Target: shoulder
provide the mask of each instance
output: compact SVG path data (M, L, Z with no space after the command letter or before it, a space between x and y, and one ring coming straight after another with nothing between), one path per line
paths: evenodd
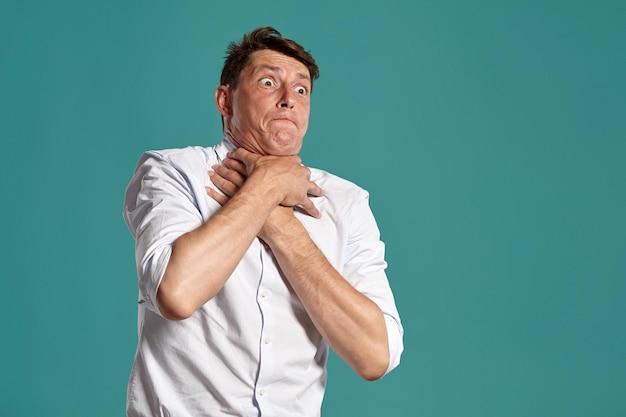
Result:
M152 160L172 165L198 164L199 163L206 164L213 154L213 147L188 146L190 147L146 151L141 157L138 164L139 165L148 160Z
M367 191L355 183L323 170L315 168L311 168L311 180L315 182L324 190L325 194L338 195L351 198L352 199L367 199L369 195Z
M142 192L154 192L149 190L153 190L174 187L180 189L191 189L194 185L203 186L205 181L208 177L209 166L213 165L216 158L212 148L206 148L195 146L177 149L152 150L143 153L139 159L132 178L126 190L126 198L132 200Z
M191 147L157 150L152 150L144 152L136 165L135 174L151 172L156 174L162 172L171 176L181 176L185 178L201 176L202 178L207 174L209 167L217 163L217 157L212 147L189 146Z

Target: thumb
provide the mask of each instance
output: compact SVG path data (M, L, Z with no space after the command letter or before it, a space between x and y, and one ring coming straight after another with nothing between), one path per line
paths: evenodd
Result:
M252 153L242 148L238 148L233 150L228 153L228 157L235 160L242 162L245 166L248 173L249 174L254 166L257 159L258 159L258 155Z

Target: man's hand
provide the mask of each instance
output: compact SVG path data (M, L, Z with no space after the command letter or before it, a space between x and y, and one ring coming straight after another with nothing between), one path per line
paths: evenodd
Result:
M247 176L244 165L239 161L230 158L226 158L223 165L215 165L211 167L213 171L209 171L209 177L213 183L221 193L210 187L205 187L207 194L222 206L234 195L236 194L243 185Z
M209 174L214 184L224 195L208 187L207 194L223 206L247 181L249 186L260 187L267 187L271 194L276 196L276 200L280 205L288 207L298 206L311 216L319 218L320 214L308 195L321 197L324 193L319 186L310 180L310 170L301 164L301 159L297 156L259 156L241 148L230 152L228 157L224 161L224 166L215 166L211 168L215 171Z
M210 187L205 187L208 195L223 206L232 196L236 194L243 185L247 176L247 172L246 167L243 162L230 158L226 158L222 165L216 165L212 166L213 171L209 171L209 176L216 187L221 193ZM295 219L293 213L293 207L278 205L272 211L268 217L259 233L260 238L268 243L273 236L277 236L280 232L282 227L286 226L290 220Z

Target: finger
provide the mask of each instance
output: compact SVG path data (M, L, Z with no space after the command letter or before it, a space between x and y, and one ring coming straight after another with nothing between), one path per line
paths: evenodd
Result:
M254 165L259 156L252 153L242 148L238 148L228 153L228 158L236 159L240 161L244 164L246 168L246 172L249 172Z
M309 188L307 191L308 194L313 196L320 197L324 195L324 191L314 182L311 181L310 184Z
M231 197L240 189L237 185L221 176L218 172L210 171L209 176L214 186L229 197Z
M210 197L222 206L229 200L229 197L219 193L213 189L209 187L205 187L208 196Z
M310 199L307 199L304 203L299 206L307 213L311 216L318 219L322 216L321 215L319 211L314 204Z
M242 161L246 159L249 156L253 154L243 148L237 148L228 152L227 157L237 159Z
M223 163L228 168L235 171L244 177L247 177L247 172L245 164L243 162L236 159L230 158L226 158Z
M224 179L234 184L238 189L242 186L245 181L245 177L236 171L220 165L215 165L212 167L215 173Z

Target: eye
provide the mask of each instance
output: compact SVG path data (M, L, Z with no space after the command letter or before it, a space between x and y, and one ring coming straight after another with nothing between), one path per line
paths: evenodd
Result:
M275 86L275 85L274 81L271 78L265 77L259 81L262 86L265 87L271 87Z
M297 86L295 89L296 93L300 94L301 95L305 96L308 94L308 90L306 87L302 86Z

